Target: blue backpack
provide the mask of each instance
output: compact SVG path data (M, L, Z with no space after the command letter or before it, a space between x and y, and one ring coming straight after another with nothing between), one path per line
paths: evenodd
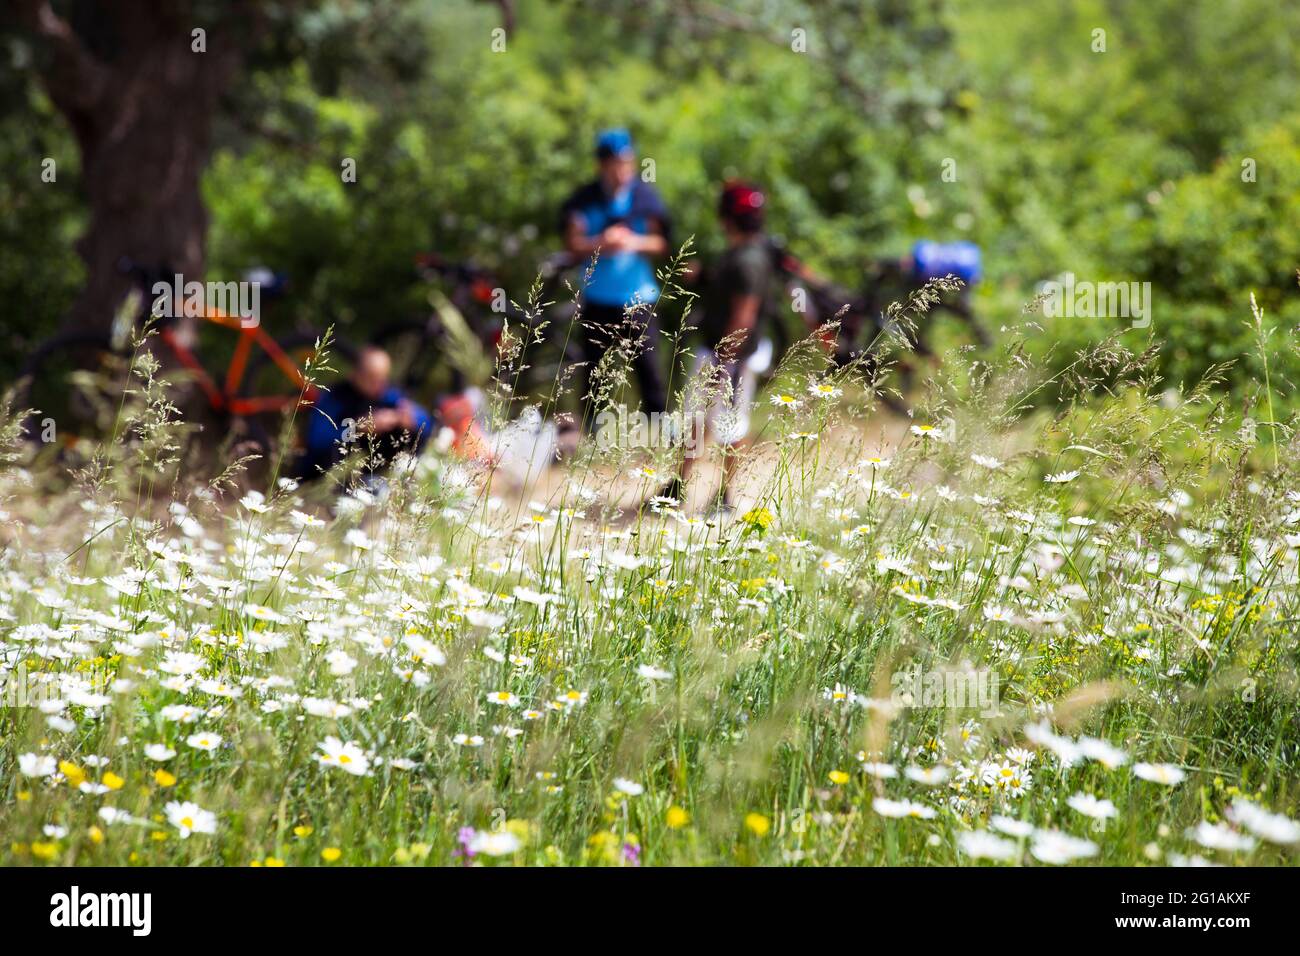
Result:
M914 276L922 282L954 274L969 286L978 282L982 275L981 253L978 246L968 241L941 243L925 240L915 242L912 251Z

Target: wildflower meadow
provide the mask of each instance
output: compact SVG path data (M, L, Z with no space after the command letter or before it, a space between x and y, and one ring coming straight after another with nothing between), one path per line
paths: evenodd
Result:
M1181 948L1192 937L1239 949L1293 929L1300 847L1300 2L1228 0L4 0L0 40L0 948L17 954L157 943L367 952L375 946L708 947L755 952L781 932L817 946L894 935L928 944L1082 945L1100 935Z
M1021 865L1294 864L1300 848L1300 736L1296 723L1300 487L1290 421L1243 424L1206 381L1180 387L1150 369L1155 331L1117 333L1050 372L1016 345L1041 320L1029 315L1008 331L997 357L976 360L958 348L913 397L911 419L884 414L861 366L834 366L814 339L795 349L758 398L757 442L743 463L744 497L733 514L654 495L673 453L584 444L571 460L514 478L431 448L399 462L383 484L361 484L341 465L327 488L280 478L272 461L182 469L185 427L141 345L110 438L68 475L26 465L16 408L4 433L0 646L5 694L0 752L0 859L6 864L304 866Z

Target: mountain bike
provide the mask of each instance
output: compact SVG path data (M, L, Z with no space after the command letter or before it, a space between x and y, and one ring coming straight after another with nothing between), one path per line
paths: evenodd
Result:
M969 271L963 263L953 263L949 269L943 261L918 269L914 256L871 258L864 264L862 290L858 293L837 285L811 271L778 242L771 243L773 268L791 287L806 289L809 308L804 320L812 328L840 316L834 349L835 362L840 365L865 356L867 367L872 369L889 333L897 333L910 352L928 361L936 358L925 334L933 313L946 310L964 322L980 348L989 348L992 339L975 314L970 301L970 286L979 281L977 249L975 271ZM888 307L893 303L904 305L932 279L946 276L960 279L964 284L960 290L941 294L925 314L914 316L909 322L892 321ZM929 243L941 251L950 247Z
M26 439L60 457L85 457L85 450L115 434L125 396L140 386L131 373L141 348L149 348L160 364L159 378L167 382L187 420L199 422L208 434L205 444L216 449L229 437L267 449L272 419L301 404L311 404L317 393L289 352L290 343L278 342L265 331L258 315L244 315L158 290L172 287L173 272L165 266L151 268L124 258L118 268L132 280L132 287L108 330L68 330L39 344L20 371L16 397L19 408L35 409L24 422ZM268 299L276 299L282 290L263 273L261 295ZM217 372L199 356L210 353L225 361Z
M472 377L483 378L510 372L497 367L508 328L513 339L529 342L522 372L509 382L512 393L527 397L552 382L565 355L561 336L574 315L574 303L563 300L562 279L579 264L568 252L551 255L541 264L537 301L547 305L534 313L509 301L496 274L471 262L449 260L436 253L424 253L415 258L418 273L432 288L430 313L419 317L396 320L380 327L369 339L392 355L394 382L413 394L430 400L431 395L462 392ZM477 364L477 369L466 370L466 364ZM540 344L535 341L544 323ZM463 318L463 328L452 327ZM462 354L477 349L477 356Z

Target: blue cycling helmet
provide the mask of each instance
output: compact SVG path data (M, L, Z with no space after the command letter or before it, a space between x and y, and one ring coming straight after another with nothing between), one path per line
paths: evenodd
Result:
M950 274L955 275L968 285L977 283L982 275L981 253L978 246L968 241L942 243L926 240L915 242L912 250L914 275L921 280L939 278Z
M596 156L601 159L617 156L630 156L634 154L634 146L630 132L625 128L611 128L599 132L596 138L595 149Z

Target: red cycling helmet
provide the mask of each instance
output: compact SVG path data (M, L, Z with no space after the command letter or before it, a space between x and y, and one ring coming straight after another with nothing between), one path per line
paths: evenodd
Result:
M766 200L765 195L755 186L747 182L732 180L724 184L719 203L719 216L730 221L743 230L753 232L762 228L763 220L763 212Z

